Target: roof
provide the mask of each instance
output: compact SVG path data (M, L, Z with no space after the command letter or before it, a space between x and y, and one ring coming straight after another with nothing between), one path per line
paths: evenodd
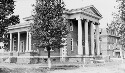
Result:
M82 13L93 16L94 17L98 19L101 19L102 17L102 16L96 8L92 5L91 5L89 6L88 6L80 8L68 10L69 9L64 10L64 13L69 14ZM25 23L22 23L14 25L8 26L8 28L9 30L19 28L25 27L29 27L31 25L29 24L33 22L28 22L29 21L33 19L33 16L29 16L29 17L22 18L26 21Z
M68 10L70 9L65 9L64 12L64 14L69 14L82 13L89 15L91 15L99 19L103 18L102 17L102 16L96 8L92 5L84 7L81 8L73 9ZM31 16L23 18L25 21L28 21L33 19L33 16Z

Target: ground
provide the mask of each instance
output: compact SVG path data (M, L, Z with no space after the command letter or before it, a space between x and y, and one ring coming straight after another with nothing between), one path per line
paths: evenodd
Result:
M95 65L91 65L87 66L87 64L85 67L81 67L77 69L69 70L59 70L49 72L51 73L125 73L125 64L120 62L109 62L111 63L99 64Z
M95 64L83 65L78 68L68 69L61 69L51 70L47 72L48 73L125 73L125 63L119 62L106 62L108 63ZM13 64L1 63L0 66L2 68L8 68L6 69L8 72L9 73L9 71L12 73L25 73L23 72L27 73L47 73L45 72L47 71L45 70L41 70L41 68L46 66L45 64L44 66L39 64L34 65L30 65L26 64L28 65L22 64ZM2 73L1 71L0 73Z

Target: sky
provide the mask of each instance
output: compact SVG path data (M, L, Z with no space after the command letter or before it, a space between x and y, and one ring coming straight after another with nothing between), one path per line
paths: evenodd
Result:
M100 23L100 28L106 28L107 24L107 23L111 23L112 19L113 18L112 13L117 11L115 7L114 9L114 6L117 6L118 2L117 4L116 0L63 0L65 4L67 9L72 9L79 8L91 5L95 5L93 6L99 11L103 18L99 21ZM14 13L15 15L19 15L20 19L21 24L22 23L24 22L23 18L28 17L31 15L34 8L32 6L35 2L35 0L14 0L16 1L15 4L16 5L15 8Z

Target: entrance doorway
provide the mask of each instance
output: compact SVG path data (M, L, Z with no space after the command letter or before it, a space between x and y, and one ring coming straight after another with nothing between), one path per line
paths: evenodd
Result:
M115 52L115 56L118 58L120 58L120 52Z
M20 41L20 52L25 52L24 49L24 41Z

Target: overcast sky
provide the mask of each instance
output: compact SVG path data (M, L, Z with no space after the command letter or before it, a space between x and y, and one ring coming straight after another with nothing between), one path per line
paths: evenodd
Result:
M113 17L112 16L112 12L114 12L117 10L113 7L116 5L117 5L116 0L62 0L65 2L66 8L70 9L83 7L91 5L94 5L98 11L102 14L103 18L98 22L100 22L100 26L101 28L105 28L108 22L109 23L110 23ZM35 3L35 0L16 0L15 6L16 4L15 11L14 12L16 13L13 13L20 16L21 24L23 21L24 23L23 18L30 16L32 13L33 8L32 5L33 4Z

